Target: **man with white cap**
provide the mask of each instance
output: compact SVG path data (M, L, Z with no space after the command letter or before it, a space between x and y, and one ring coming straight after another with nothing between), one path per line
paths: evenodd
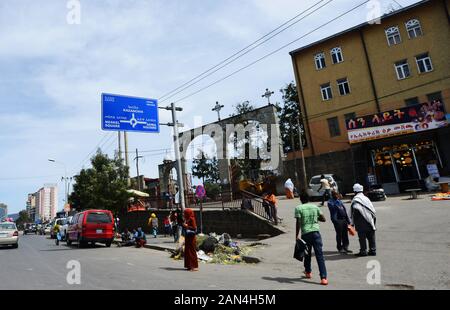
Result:
M355 184L353 188L355 194L356 194L352 202L351 209L351 217L353 225L358 233L360 248L360 252L356 256L362 257L367 255L372 256L376 256L376 238L375 234L376 230L376 211L370 199L363 194L364 188L361 184ZM369 252L367 252L367 240L369 244Z

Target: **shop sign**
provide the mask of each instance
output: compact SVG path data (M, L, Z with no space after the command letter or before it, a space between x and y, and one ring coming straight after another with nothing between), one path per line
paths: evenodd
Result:
M402 135L436 129L448 126L449 122L448 118L445 113L443 104L439 101L431 102L403 108L367 116L358 117L354 119L347 120L346 124L348 133L349 141L352 144L381 139L389 137Z

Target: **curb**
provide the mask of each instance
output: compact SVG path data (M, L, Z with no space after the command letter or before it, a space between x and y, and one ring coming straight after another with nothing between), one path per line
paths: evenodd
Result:
M145 247L143 248L154 250L166 252L171 252L171 253L175 252L175 249L162 246L149 244L147 244L143 246Z

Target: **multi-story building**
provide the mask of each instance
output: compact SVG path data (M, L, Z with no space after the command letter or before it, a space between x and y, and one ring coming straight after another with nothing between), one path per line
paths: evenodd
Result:
M367 183L374 180L389 192L397 192L422 182L429 174L429 165L437 165L441 175L450 174L450 130L448 126L450 106L450 29L449 0L425 0L383 16L378 23L373 21L362 24L291 52L303 118L305 124L307 172L309 176L328 172L338 174L345 179L347 191L351 182ZM287 156L290 161L299 155L291 153Z
M7 217L8 213L8 209L7 205L3 204L0 203L0 221L4 220Z
M45 184L44 187L39 190L35 193L36 205L36 220L39 220L43 222L50 220L56 217L56 214L58 206L58 189L56 184Z
M30 219L34 222L36 219L36 194L34 193L30 194L29 193L26 203L26 210Z

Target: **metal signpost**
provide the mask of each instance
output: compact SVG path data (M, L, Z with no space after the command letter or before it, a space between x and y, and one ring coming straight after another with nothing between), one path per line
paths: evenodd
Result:
M152 99L102 93L102 129L106 131L124 131L126 140L126 132L160 133L160 125L166 125L174 128L174 143L178 174L177 172L180 195L180 202L183 213L185 208L184 189L179 141L178 127L183 127L183 124L178 123L176 112L184 110L180 107L176 107L174 103L167 107L158 107L158 100ZM172 123L164 124L159 124L159 109L164 109L172 112ZM127 144L127 139L124 143Z
M203 209L203 205L202 205L204 197L206 196L206 191L203 185L198 185L196 188L196 195L197 197L200 201L200 233L203 233L203 222L202 217Z

